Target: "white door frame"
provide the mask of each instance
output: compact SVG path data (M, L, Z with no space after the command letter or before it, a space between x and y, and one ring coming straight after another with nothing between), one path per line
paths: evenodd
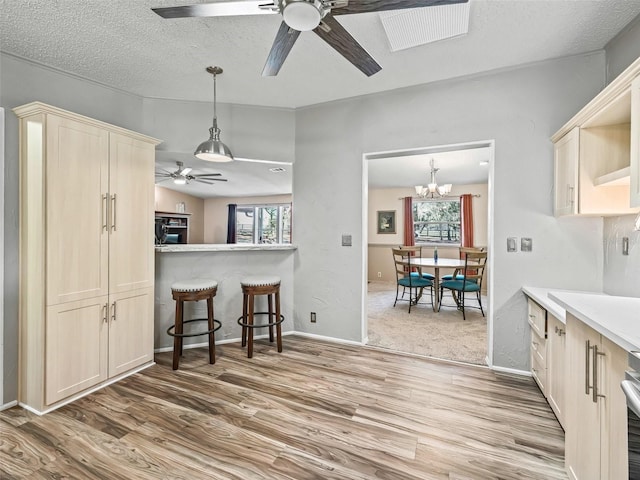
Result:
M3 388L4 384L4 360L3 362L4 354L4 193L6 189L4 187L4 151L5 115L4 108L0 107L0 183L3 187L0 197L0 410L4 402L4 392Z
M494 198L495 140L486 140L464 143L425 147L410 149L367 153L363 154L362 201L362 260L364 268L362 270L362 290L361 309L362 313L361 326L361 342L366 345L368 338L368 318L367 299L368 263L368 161L374 159L381 159L401 156L424 155L460 150L464 150L476 148L489 148L488 183L488 212L487 241L490 252L495 252L495 240L493 232L494 226ZM487 317L487 365L491 367L493 363L493 328L494 306L494 255L489 255L488 261L489 265L488 291L489 301Z

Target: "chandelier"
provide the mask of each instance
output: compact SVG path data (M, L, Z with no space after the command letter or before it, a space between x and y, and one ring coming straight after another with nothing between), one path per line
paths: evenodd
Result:
M440 197L446 196L451 192L452 184L448 184L438 185L435 177L436 173L439 169L434 167L434 160L435 159L431 158L430 163L430 183L425 187L421 185L415 186L415 190L417 195L422 198L435 198L436 193Z

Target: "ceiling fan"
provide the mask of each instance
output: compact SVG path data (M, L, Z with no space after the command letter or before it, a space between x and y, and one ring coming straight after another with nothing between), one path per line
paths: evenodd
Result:
M164 181L169 179L173 180L175 184L188 184L191 180L210 185L214 185L213 181L222 181L226 183L227 179L219 178L214 178L223 175L219 173L191 174L193 169L190 167L185 167L182 161L176 161L177 166L177 170L173 172L168 171L164 169L159 172L157 170L155 176L162 179L158 181Z
M280 14L283 18L261 76L276 76L297 39L301 31L313 31L346 59L368 76L375 74L382 68L333 16L340 15L364 13L465 3L469 0L273 0L270 4L268 0L233 0L174 7L154 8L153 11L164 18L207 17L270 14Z

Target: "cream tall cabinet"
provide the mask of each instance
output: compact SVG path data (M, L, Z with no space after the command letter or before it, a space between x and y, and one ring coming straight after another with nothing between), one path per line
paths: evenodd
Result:
M19 396L21 404L39 412L45 412L85 392L153 363L153 294L154 272L153 232L155 147L160 141L130 131L40 103L35 102L13 109L20 120L20 384Z
M566 412L566 431L565 462L570 478L574 480L615 480L628 478L627 439L627 418L626 401L620 385L628 364L628 357L625 351L567 312L566 358L567 362L566 397L568 408Z

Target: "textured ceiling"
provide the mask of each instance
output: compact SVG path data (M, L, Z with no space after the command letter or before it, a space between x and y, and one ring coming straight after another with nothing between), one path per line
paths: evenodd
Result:
M223 66L224 74L218 78L218 102L295 108L324 102L458 77L549 59L599 50L640 13L640 0L470 0L469 34L392 53L379 13L336 17L382 67L382 71L371 77L366 77L312 32L302 32L277 77L262 78L261 72L281 20L278 15L165 20L152 12L151 8L207 2L183 0L0 0L0 50L45 65L141 96L212 102L211 76L204 71L207 65ZM272 174L268 170L272 165L241 162L213 165L199 160L189 154L158 153L157 166L173 172L176 160L181 160L196 173L221 172L229 181L210 186L196 183L179 187L165 180L160 185L202 197L291 193L291 165L284 174ZM403 186L415 184L416 175L428 177L428 161L430 156L370 161L371 186ZM453 153L445 159L434 155L442 170L436 175L439 183L477 183L476 179L466 179L463 175L486 175L486 167L478 168L477 158L456 160ZM457 163L467 164L456 173L449 170Z
M471 0L469 34L392 53L378 14L372 13L336 17L384 69L368 79L312 32L303 32L277 77L263 78L261 72L281 20L278 15L207 18L164 19L152 12L151 8L204 2L183 0L3 0L0 14L0 50L136 94L149 97L211 101L211 78L203 69L209 65L221 65L225 71L218 84L219 102L286 107L298 107L456 77L553 58L599 50L640 12L640 0Z

